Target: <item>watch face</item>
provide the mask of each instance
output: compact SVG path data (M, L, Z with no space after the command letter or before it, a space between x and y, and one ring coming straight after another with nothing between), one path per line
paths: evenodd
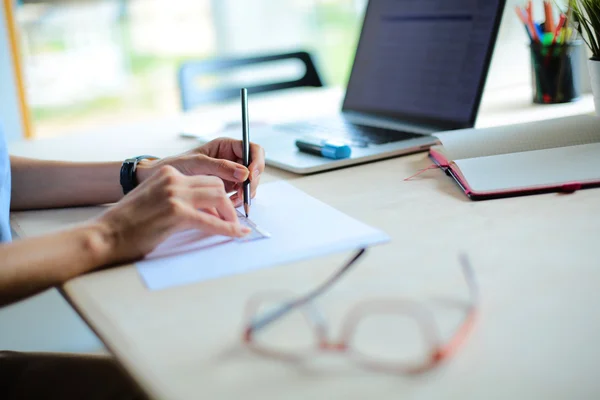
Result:
M135 157L126 159L123 163L121 168L120 179L120 183L123 189L124 194L126 194L137 186L138 183L135 174L135 170L138 162L145 159L156 160L159 158L148 155L143 155Z
M120 183L122 187L124 195L126 194L135 188L136 184L134 171L136 165L138 161L137 157L131 158L125 160L122 165L120 175Z

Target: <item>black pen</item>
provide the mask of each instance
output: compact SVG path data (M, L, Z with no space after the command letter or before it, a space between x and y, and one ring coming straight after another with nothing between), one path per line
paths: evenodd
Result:
M243 135L242 140L243 162L245 167L248 168L251 162L250 155L249 123L248 117L247 88L242 88L241 91L242 115L242 125ZM249 215L251 202L250 189L250 180L248 175L248 179L243 184L243 196L244 210L247 218Z

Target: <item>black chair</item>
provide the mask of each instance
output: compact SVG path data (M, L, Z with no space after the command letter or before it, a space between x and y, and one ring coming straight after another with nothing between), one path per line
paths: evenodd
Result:
M323 84L310 54L305 51L300 51L282 54L237 58L223 58L195 61L188 61L179 66L178 79L182 110L187 111L201 104L232 99L240 96L240 87L223 86L219 87L204 87L198 84L200 78L214 75L247 66L291 59L297 59L303 62L305 69L304 75L298 79L288 80L287 81L245 86L250 94L304 86L317 87L322 87Z

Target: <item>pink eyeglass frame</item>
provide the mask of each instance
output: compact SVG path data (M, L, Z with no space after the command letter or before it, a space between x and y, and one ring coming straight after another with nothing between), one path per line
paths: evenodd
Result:
M307 294L282 302L281 307L262 315L255 316L262 302L269 300L281 300L290 296L285 293L265 293L254 296L248 301L246 309L246 323L243 334L243 342L254 351L264 355L297 362L306 360L311 354L293 354L277 351L261 346L254 341L254 334L293 311L300 310L314 328L318 343L316 351L348 353L360 364L368 368L395 373L415 374L430 370L455 353L472 329L476 318L479 299L479 291L472 268L466 255L460 255L459 259L465 281L469 290L470 298L465 314L460 325L448 340L442 342L440 329L431 311L422 303L407 299L377 299L361 301L350 310L342 325L340 339L334 342L328 338L327 325L312 301L325 292L356 264L357 260L365 254L366 249L361 249L325 282ZM428 357L417 363L402 363L384 362L367 357L349 346L357 324L365 316L374 314L402 314L414 318L430 350Z

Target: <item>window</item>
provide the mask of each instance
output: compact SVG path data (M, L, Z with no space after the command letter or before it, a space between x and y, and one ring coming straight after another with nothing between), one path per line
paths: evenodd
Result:
M80 0L76 2L63 0L21 0L17 9L17 18L20 24L28 98L32 113L35 136L49 136L82 131L92 127L172 115L180 111L176 75L177 67L183 60L208 58L223 55L244 55L280 52L304 48L312 52L325 83L329 85L344 85L347 79L367 0ZM492 89L514 85L528 85L530 81L528 46L524 30L514 13L515 5L524 3L520 0L508 0L486 88ZM584 90L589 90L587 79L587 71L583 71ZM541 5L535 10L541 14Z
M20 27L28 100L32 113L35 136L53 136L105 125L179 113L178 90L176 84L176 68L183 60L207 58L222 55L262 54L304 48L313 52L325 82L329 84L342 84L346 81L366 0L256 0L249 2L242 0L91 0L83 1L31 0L21 2L17 9L17 17Z

